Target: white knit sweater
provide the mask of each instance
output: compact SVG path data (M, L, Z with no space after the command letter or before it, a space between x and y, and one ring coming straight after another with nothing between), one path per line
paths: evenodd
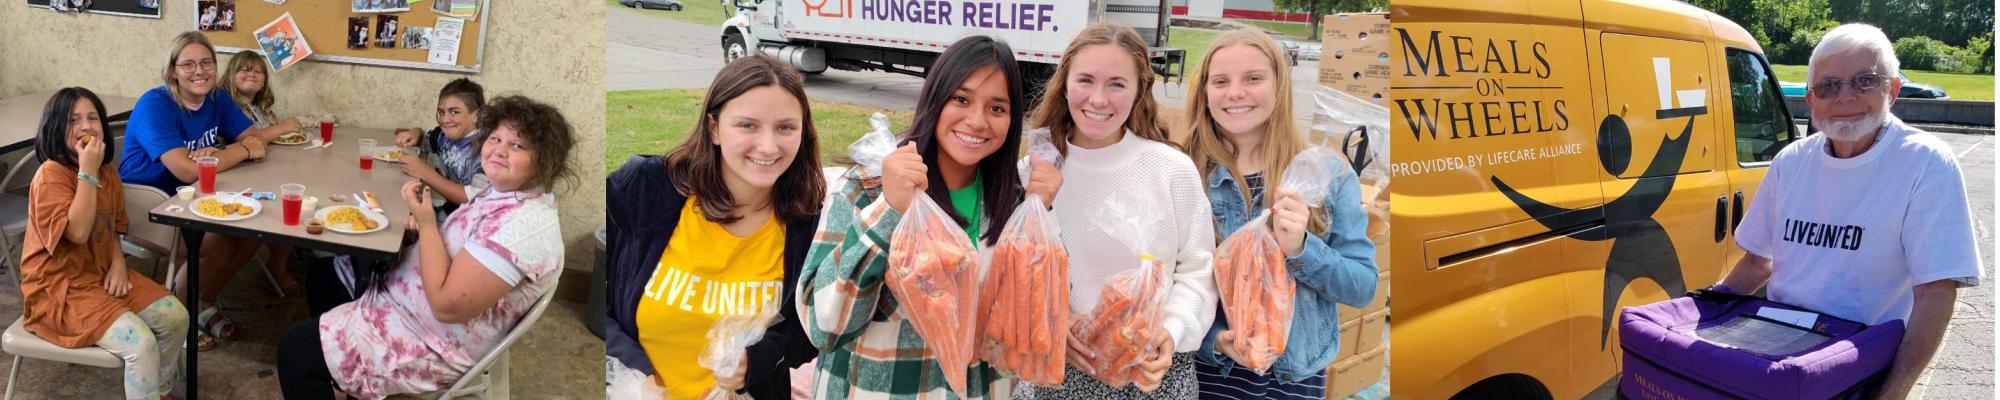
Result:
M1122 241L1109 237L1098 225L1104 202L1136 194L1152 201L1149 207L1140 207L1137 211L1154 213L1146 233L1155 256L1171 263L1172 284L1163 311L1163 326L1173 339L1176 352L1196 351L1213 322L1218 296L1212 273L1211 253L1215 243L1210 206L1197 170L1188 157L1168 145L1138 137L1127 132L1120 142L1100 149L1087 149L1071 145L1061 168L1063 182L1052 207L1070 257L1070 304L1073 312L1086 315L1096 307L1102 289L1113 275L1138 267L1130 259Z

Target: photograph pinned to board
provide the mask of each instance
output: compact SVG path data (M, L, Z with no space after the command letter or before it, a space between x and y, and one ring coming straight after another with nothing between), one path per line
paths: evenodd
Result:
M439 17L430 33L430 50L427 61L436 64L456 65L460 42L465 23L462 19L447 17Z
M402 47L410 49L430 49L430 27L421 27L413 26L403 28L404 32L402 36Z
M405 12L410 11L409 0L351 0L351 11L357 13Z
M479 0L432 0L431 10L435 13L451 17L467 20L475 20L479 12Z
M397 16L387 15L378 15L376 18L376 26L375 45L379 48L396 48L398 39L397 34L399 21Z
M310 56L313 52L290 13L287 12L271 22L256 30L253 34L254 39L262 49L273 70L280 72Z
M199 0L196 5L200 13L198 20L198 29L202 31L233 31L235 16L235 2L231 0Z
M349 49L364 49L368 47L369 36L369 17L350 17L348 20L348 25L346 42Z
M48 4L49 8L59 13L72 12L72 11L81 13L91 7L91 0L51 0Z

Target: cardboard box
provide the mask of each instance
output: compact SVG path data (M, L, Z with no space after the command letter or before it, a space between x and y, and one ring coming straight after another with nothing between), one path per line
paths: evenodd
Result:
M1360 338L1362 320L1356 319L1357 320L1348 321L1341 323L1338 331L1339 338L1336 361L1349 358L1354 355L1359 353L1359 351L1364 345Z
M1320 84L1360 98L1387 102L1390 73L1389 58L1390 51L1389 28L1390 22L1386 13L1343 13L1324 16L1318 79Z
M1382 347L1386 340L1385 332L1388 328L1388 317L1389 311L1385 309L1370 314L1360 322L1359 341L1364 344L1363 348L1371 348Z
M1360 319L1369 314L1379 311L1386 311L1388 308L1390 288L1390 275L1388 269L1382 268L1379 273L1375 296L1365 307L1356 309L1343 304L1336 304L1338 316L1343 323ZM1384 264L1379 257L1387 255L1383 247L1378 246L1377 263L1379 269Z
M1362 352L1355 356L1336 361L1328 372L1326 398L1330 400L1344 399L1354 395L1360 390L1383 380L1385 373L1384 369L1387 359L1386 348L1377 347Z

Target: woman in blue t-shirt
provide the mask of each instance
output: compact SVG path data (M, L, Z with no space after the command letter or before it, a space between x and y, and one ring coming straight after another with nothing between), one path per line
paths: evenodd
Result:
M190 185L198 179L197 157L212 156L218 159L218 171L226 171L241 163L259 160L265 156L265 143L282 133L301 129L295 121L282 122L267 128L254 128L253 123L223 91L217 89L217 62L212 45L198 32L186 32L175 37L169 59L162 73L164 85L148 91L138 99L128 122L119 173L124 183L150 186L171 194L180 186ZM213 346L215 336L234 337L234 329L215 312L213 305L222 288L215 276L231 276L249 257L234 261L236 249L257 249L249 240L183 230L190 268L205 264L211 268L200 269L205 286L199 302L207 307L197 321L204 327L198 349L205 350ZM202 254L212 257L203 263Z

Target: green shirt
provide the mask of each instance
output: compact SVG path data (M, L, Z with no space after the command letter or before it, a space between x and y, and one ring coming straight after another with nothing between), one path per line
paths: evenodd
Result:
M981 199L983 192L982 178L975 171L974 175L975 179L968 187L948 191L952 206L969 222L965 227L965 231L968 237L973 243L975 249L979 248L983 215L981 207Z

